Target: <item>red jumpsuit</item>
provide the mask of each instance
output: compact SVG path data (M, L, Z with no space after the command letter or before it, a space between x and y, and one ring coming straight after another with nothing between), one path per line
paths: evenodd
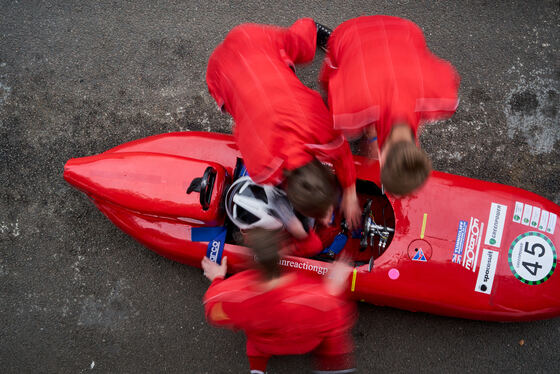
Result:
M216 278L204 296L204 305L207 319L212 325L243 330L247 337L247 352L251 365L251 369L265 370L268 358L273 355L284 355L303 354L313 351L323 365L322 369L338 369L349 368L353 347L350 331L355 319L355 305L342 298L329 295L321 280L294 272L279 278L285 282L270 291L263 291L260 287L263 283L259 271L249 270L237 274L226 280Z
M331 117L320 95L300 82L293 70L294 64L310 62L314 57L316 45L316 25L311 18L297 20L290 28L251 24L244 24L234 28L210 56L206 76L209 91L219 106L231 114L235 122L234 133L240 151L250 176L256 183L277 185L283 178L282 170L292 170L308 163L314 157L333 164L337 177L344 188L355 183L355 171L350 149L341 132L333 129Z
M328 41L328 50L320 76L320 81L328 91L328 100L335 128L340 129L351 135L358 135L364 127L375 124L379 147L382 147L393 125L398 122L408 123L416 136L420 122L450 117L456 109L458 102L457 92L460 80L459 76L450 63L435 56L428 49L421 29L410 21L392 16L364 16L344 22L334 30Z

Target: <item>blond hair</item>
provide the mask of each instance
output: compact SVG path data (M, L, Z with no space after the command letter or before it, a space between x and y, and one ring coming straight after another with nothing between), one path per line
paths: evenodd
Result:
M424 151L416 146L414 142L400 141L391 145L389 149L383 166L381 172L381 181L386 191L396 195L405 195L411 193L422 185L427 179L431 170L431 163Z

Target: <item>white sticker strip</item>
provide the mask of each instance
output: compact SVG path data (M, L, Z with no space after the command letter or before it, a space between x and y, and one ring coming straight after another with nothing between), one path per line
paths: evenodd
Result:
M547 233L554 234L557 219L557 215L553 213L550 213L548 224L546 231Z
M498 261L499 252L487 249L484 249L482 255L477 279L475 289L475 291L481 293L490 294L492 290L493 284L494 279Z
M517 223L520 223L523 210L524 204L520 202L516 202L515 207L513 218L513 221Z
M538 224L541 211L541 209L537 207L533 207L533 210L530 225L531 226L536 228Z
M481 223L480 236L477 241L477 247L475 257L475 262L472 271L474 272L475 270L476 264L477 266L476 261L478 258L479 251L481 242L482 235L484 228L484 223Z
M528 204L525 204L523 212L523 215L521 223L524 225L529 225L531 217L532 210L532 206Z
M505 219L507 211L507 206L495 203L492 203L488 221L488 225L485 238L485 244L493 246L499 248L501 244L501 241L504 229Z
M545 210L543 210L541 214L540 222L538 228L538 229L542 231L546 231L546 230L548 223L549 216L549 212Z

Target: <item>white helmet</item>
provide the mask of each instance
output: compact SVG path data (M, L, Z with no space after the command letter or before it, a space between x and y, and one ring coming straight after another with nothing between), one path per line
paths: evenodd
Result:
M281 229L284 225L277 215L273 206L273 202L278 194L284 194L284 192L272 186L266 185L259 185L252 181L249 176L245 176L236 180L227 191L225 201L225 206L227 214L233 223L241 229L262 228L272 230Z

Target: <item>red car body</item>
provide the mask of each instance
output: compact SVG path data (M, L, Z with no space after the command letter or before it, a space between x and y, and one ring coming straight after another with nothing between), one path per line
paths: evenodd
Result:
M410 196L399 198L379 193L379 164L355 155L359 193L361 201L372 200L372 217L395 229L385 249L379 245L361 251L360 238L349 238L345 250L353 254L356 264L348 285L348 294L353 298L375 304L422 312L480 320L517 321L549 318L560 316L560 275L556 269L557 261L556 247L560 242L560 229L558 225L559 206L536 194L514 187L434 171L424 186ZM68 160L64 170L64 177L69 183L86 193L94 203L114 224L146 246L163 256L182 263L199 267L201 259L207 254L208 241L193 241L192 228L222 226L228 220L223 209L224 193L236 172L240 155L232 135L198 132L183 132L158 135L126 143L98 155ZM280 264L290 270L305 271L324 277L331 265L323 260L287 256ZM185 193L193 179L201 176L210 165L216 173L206 210L202 208L199 193ZM234 244L229 241L224 246L223 255L228 257L229 271L236 272L244 269L252 259L246 247ZM339 231L338 216L333 227L317 230L326 247Z

